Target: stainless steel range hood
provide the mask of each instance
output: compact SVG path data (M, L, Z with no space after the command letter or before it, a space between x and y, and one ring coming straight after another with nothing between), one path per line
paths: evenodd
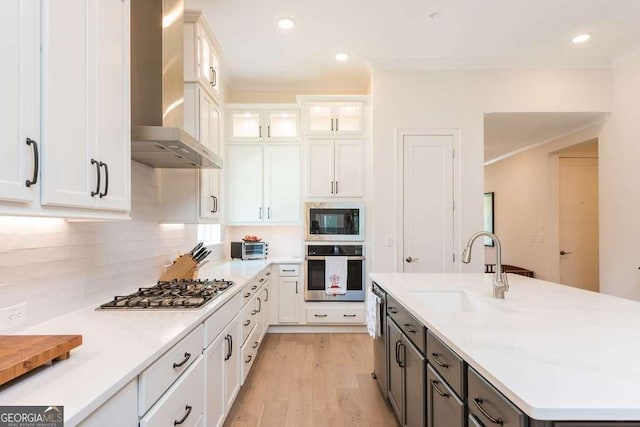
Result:
M183 20L184 0L136 0L131 2L131 30L132 142L132 159L155 168L222 168L223 161L207 147L183 130L184 122Z

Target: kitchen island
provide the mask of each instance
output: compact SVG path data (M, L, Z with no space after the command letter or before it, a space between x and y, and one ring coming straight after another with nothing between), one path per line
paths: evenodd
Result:
M373 273L369 276L432 334L449 348L530 418L530 425L592 425L583 423L574 424L548 423L543 421L563 421L640 420L640 303L521 276L509 275L510 289L503 300L492 299L493 274L393 274Z

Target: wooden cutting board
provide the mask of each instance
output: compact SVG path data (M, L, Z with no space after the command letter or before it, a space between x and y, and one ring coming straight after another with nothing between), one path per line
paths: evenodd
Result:
M42 365L52 361L64 360L70 357L70 350L79 346L82 344L82 335L0 335L0 385L1 385Z

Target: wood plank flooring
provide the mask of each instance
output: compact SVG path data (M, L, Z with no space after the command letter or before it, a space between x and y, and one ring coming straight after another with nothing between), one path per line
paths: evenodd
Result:
M366 334L267 334L260 348L258 357L229 414L224 425L228 427L280 426L291 427L311 426L316 427L366 426L371 427L398 427L392 411L383 398L376 382L371 376L373 362L372 339Z

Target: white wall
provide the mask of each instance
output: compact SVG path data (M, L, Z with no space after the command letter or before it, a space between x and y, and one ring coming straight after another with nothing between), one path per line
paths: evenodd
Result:
M0 307L27 302L27 326L97 302L105 302L117 294L130 293L139 287L154 284L168 262L174 259L179 252L189 249L196 242L196 227L187 225L160 225L157 177L155 170L136 162L132 162L132 220L113 222L70 222L60 219L41 219L0 217Z
M235 241L242 241L242 238L247 234L259 236L264 241L269 243L269 258L280 258L303 257L303 245L304 235L302 226L227 226L225 232L225 255L228 259L230 255L230 242Z
M373 139L374 197L368 220L373 222L373 272L395 272L396 247L385 247L385 235L394 236L397 243L394 183L396 179L395 162L395 136L397 128L453 128L461 130L461 152L457 154L458 168L455 173L461 190L457 206L459 236L456 242L458 254L460 242L483 227L483 114L491 112L604 112L611 111L612 70L450 70L398 71L373 69ZM482 257L476 256L472 265L465 267L463 271L482 271Z
M504 263L526 268L534 271L537 279L559 282L559 261L558 156L566 156L569 149L562 149L596 138L600 132L601 124L561 137L542 145L485 166L484 171L484 192L495 192L494 203L494 214L495 232L501 239ZM597 156L597 144L591 144L580 151L573 150L571 156ZM486 262L495 262L495 247L485 247Z
M600 155L599 159L600 187L600 286L601 292L640 300L640 122L640 55L620 65L613 70L613 111L600 136Z

